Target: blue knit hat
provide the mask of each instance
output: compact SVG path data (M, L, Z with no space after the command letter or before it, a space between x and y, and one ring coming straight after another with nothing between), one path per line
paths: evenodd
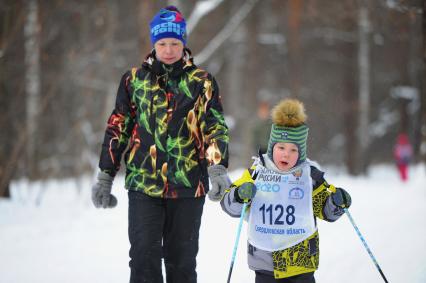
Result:
M184 45L186 45L187 34L186 33L186 24L185 20L179 10L174 6L169 6L162 9L155 15L150 24L151 42L153 46L158 40L165 38L174 38L178 39L183 42Z
M287 143L292 143L298 146L299 152L298 164L306 160L307 140L309 128L305 123L306 119L306 116L303 103L295 99L284 99L277 105L276 105L272 111L272 119L273 123L271 129L267 152L268 157L273 161L273 148L275 144L280 142Z

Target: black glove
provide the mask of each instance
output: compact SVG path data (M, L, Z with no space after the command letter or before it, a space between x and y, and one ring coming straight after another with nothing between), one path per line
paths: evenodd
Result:
M339 207L344 208L349 208L351 205L351 197L348 192L341 188L336 188L336 192L331 195L332 200L333 204Z
M248 182L244 183L242 185L235 189L234 193L234 197L237 202L241 203L248 202L255 196L257 189L254 183Z

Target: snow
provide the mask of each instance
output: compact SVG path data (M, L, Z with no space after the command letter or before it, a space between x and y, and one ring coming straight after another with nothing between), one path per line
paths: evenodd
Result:
M127 282L129 277L128 260L127 217L127 196L123 186L123 178L118 176L113 187L119 202L115 209L106 210L93 208L90 199L91 177L77 180L58 181L52 180L41 183L29 183L24 180L14 182L12 186L12 196L10 200L0 199L0 281L5 283L38 282L98 282L105 283ZM354 178L332 170L325 177L332 183L349 191L352 195L353 203L350 212L388 280L393 283L415 283L426 282L426 227L424 219L426 215L426 167L421 165L411 168L409 182L401 183L393 166L378 166L371 169L368 176ZM321 257L319 270L315 273L317 282L369 282L384 282L345 214L335 224L319 221ZM226 282L239 219L229 217L221 209L219 204L206 200L200 236L200 247L197 270L200 283ZM246 222L242 231L231 282L254 282L254 273L247 268L245 251ZM239 176L241 169L230 173L233 180Z

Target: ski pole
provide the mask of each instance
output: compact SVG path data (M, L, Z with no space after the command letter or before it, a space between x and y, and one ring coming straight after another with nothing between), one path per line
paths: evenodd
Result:
M368 246L366 242L359 229L355 223L354 220L346 207L344 210L345 213L348 217L358 236L362 242L370 257L381 275L383 279L386 283L388 283L388 281L385 276L379 265L372 252Z
M231 276L235 259L238 245L241 231L244 217L247 205L246 201L245 203L244 201L242 208L239 224L238 226L236 238L233 250L232 258L228 276L227 283L230 283Z

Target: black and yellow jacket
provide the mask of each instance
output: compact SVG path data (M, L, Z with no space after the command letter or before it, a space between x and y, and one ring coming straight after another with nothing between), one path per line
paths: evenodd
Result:
M300 243L286 249L272 252L265 251L257 248L248 243L248 262L250 269L272 275L276 278L285 278L309 272L313 272L318 268L319 262L319 237L318 230L309 237ZM330 185L324 180L323 173L315 167L311 165L311 176L313 183L313 191L312 198L315 222L317 218L331 222L335 221L343 214L343 210L333 204L330 196L335 190L334 186ZM279 171L267 155L263 155L261 159L256 159L253 165L243 173L242 177L233 183L230 189L227 190L221 201L222 208L225 212L234 217L239 217L241 214L242 204L236 201L234 195L236 189L245 182L254 182L252 176L256 169L256 165L259 162L269 170ZM250 207L248 206L248 216Z
M103 143L99 166L102 171L114 176L119 169L122 155L125 151L126 174L125 185L127 189L141 191L153 197L174 198L201 197L208 192L207 166L213 164L228 165L228 129L225 123L217 83L209 73L195 66L187 48L184 57L172 65L166 65L155 59L155 52L149 54L140 68L133 68L123 75L118 89L115 107L109 119Z

